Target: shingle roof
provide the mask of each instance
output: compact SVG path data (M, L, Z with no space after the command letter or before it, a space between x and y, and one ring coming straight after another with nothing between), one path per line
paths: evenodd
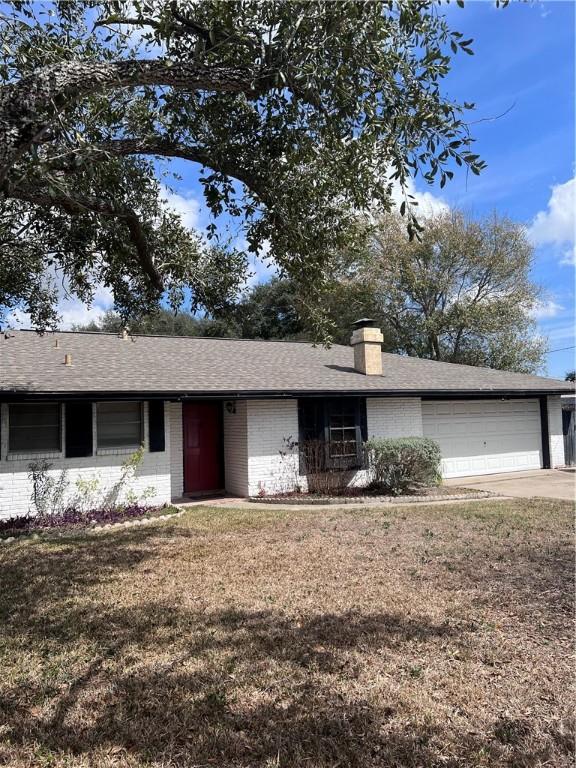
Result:
M353 370L353 351L351 347L335 345L329 349L300 342L278 342L190 337L139 336L123 339L113 334L63 332L41 336L32 331L12 331L7 338L0 337L0 393L72 394L93 393L197 395L256 396L327 392L368 394L515 393L573 392L573 385L563 381L490 369L438 362L383 353L383 376L365 376ZM64 354L72 354L72 367L64 365Z

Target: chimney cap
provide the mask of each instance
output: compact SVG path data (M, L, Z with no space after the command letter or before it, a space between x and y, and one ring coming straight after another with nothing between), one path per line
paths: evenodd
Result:
M353 328L358 329L368 327L374 327L375 323L375 320L370 318L360 318L353 323Z

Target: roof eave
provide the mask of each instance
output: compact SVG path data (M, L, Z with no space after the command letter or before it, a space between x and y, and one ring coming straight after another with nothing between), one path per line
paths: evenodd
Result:
M360 397L420 397L428 399L452 399L478 397L534 397L538 396L572 394L571 390L560 388L519 389L504 388L500 389L486 389L473 388L456 390L444 389L327 389L255 390L130 390L52 391L12 389L0 390L0 401L14 401L28 399L88 400L157 399L168 400L209 399L285 399L303 397Z

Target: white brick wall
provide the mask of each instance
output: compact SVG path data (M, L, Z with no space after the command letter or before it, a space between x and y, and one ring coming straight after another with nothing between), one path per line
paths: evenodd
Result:
M249 496L248 469L248 460L247 401L229 401L230 405L228 409L223 403L224 454L225 470L225 488L229 493L241 496Z
M298 456L295 451L289 452L286 440L298 441L298 420L297 399L272 401L247 401L248 463L248 489L250 495L257 495L262 488L266 493L276 493L293 489L298 481ZM287 452L286 456L282 457L279 452Z
M548 396L547 400L548 408L548 422L550 446L550 458L551 468L565 465L564 446L562 423L561 396Z
M183 493L183 436L182 413L182 402L168 403L169 436L170 450L171 498L176 499L182 497Z
M367 398L367 417L368 437L384 438L389 437L410 437L423 435L422 416L422 406L420 398Z
M263 490L268 494L291 490L298 486L304 489L306 485L306 478L298 475L298 451L288 452L285 440L298 440L298 422L297 399L272 401L247 401L248 487L238 485L235 491L228 485L228 471L226 489L242 495L256 495ZM422 423L421 400L417 398L368 398L367 403L367 417L368 435L375 437L422 436ZM360 471L351 479L351 484L360 485L367 481L365 471ZM226 441L226 425L225 421L225 445Z
M67 483L65 499L70 504L79 493L76 480L99 480L98 488L94 495L96 500L101 499L112 490L121 477L123 464L133 451L129 450L107 451L90 457L66 458L64 454L65 427L63 414L62 433L63 450L59 453L46 454L8 455L8 404L0 404L0 519L33 511L31 503L32 484L28 476L30 463L44 459L51 465L48 475L58 479L62 470L66 470ZM144 403L144 438L145 454L133 480L123 487L120 499L128 492L142 494L148 489L154 489L153 494L147 499L147 503L160 504L170 502L170 442L167 438L165 452L148 453L148 432L147 403ZM93 417L95 427L95 407Z

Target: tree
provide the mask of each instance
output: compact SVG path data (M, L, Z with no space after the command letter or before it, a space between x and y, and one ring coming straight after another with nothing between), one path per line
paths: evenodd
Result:
M302 312L302 304L296 284L286 279L274 278L268 282L254 286L237 306L233 314L243 338L272 339L288 339L295 340L312 337L311 329L306 327Z
M154 335L185 336L239 337L241 332L232 315L227 318L196 317L186 311L177 313L161 307L153 313L140 318L132 318L128 328L131 333L136 334ZM126 327L126 321L116 312L109 310L99 320L73 326L72 330L81 331L119 333Z
M449 211L428 218L420 241L409 241L399 216L389 215L381 220L363 260L343 276L336 301L349 306L351 292L363 297L367 310L383 325L389 349L413 356L445 361L527 372L535 372L542 367L545 344L542 338L535 335L535 325L532 314L540 296L540 288L531 281L532 250L522 226L497 214L475 221L458 211Z
M530 280L532 250L522 226L496 214L476 221L457 211L450 211L428 218L420 241L409 241L401 216L389 214L378 222L368 248L361 251L340 252L333 260L339 266L321 298L335 343L349 344L352 322L363 316L373 317L383 330L385 351L438 360L526 372L536 372L542 367L546 345L543 339L535 334L533 311L541 297L539 287ZM133 327L132 331L189 335L236 336L244 338L314 340L314 329L306 299L294 281L277 277L252 289L234 306L213 318L198 319L187 315L174 317L170 312L164 311ZM111 313L99 327L116 331L122 326L122 318Z
M288 339L311 338L311 328L306 332L304 319L300 316L301 304L295 284L289 280L276 277L267 283L257 285L248 291L234 304L216 316L197 317L187 312L174 312L164 307L142 318L133 319L127 324L130 332L136 334L155 334L179 336L202 336L261 339ZM119 333L126 325L125 320L116 312L109 310L97 321L74 325L73 330L79 331L108 332Z
M576 371L572 370L572 371L567 372L565 376L565 380L571 382L576 382Z
M298 281L302 290L320 290L331 273L329 255L350 242L360 212L389 210L393 182L405 189L410 175L420 174L427 182L450 180L457 164L479 173L484 164L473 151L463 112L474 105L453 103L440 89L455 53L471 53L471 41L450 28L434 0L309 2L192 0L53 0L41 3L19 0L3 6L0 32L3 56L0 72L0 313L18 306L28 311L39 328L54 324L58 283L70 294L89 301L98 282L110 287L122 318L151 311L165 298L174 309L190 294L193 309L219 310L234 296L246 273L245 255L221 246L215 223L207 231L214 247L185 230L162 203L160 159L182 158L198 165L207 205L214 216L225 213L240 220L249 249L258 255L267 246L282 274ZM419 229L407 194L402 206L411 235Z

